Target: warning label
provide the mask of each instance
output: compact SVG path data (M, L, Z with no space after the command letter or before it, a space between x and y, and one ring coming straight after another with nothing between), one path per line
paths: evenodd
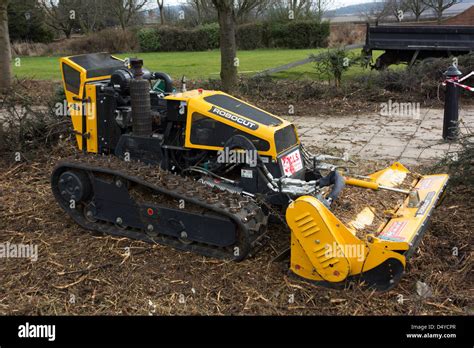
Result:
M397 241L403 241L406 239L405 238L401 233L404 229L408 222L406 221L395 221L391 222L388 228L379 235L383 239Z

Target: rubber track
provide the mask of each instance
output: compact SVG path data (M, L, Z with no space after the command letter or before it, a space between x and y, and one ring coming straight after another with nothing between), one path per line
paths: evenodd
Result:
M51 181L53 194L59 204L78 224L87 229L115 236L122 236L135 239L172 246L174 248L221 259L242 260L264 244L267 239L266 230L268 218L256 202L251 198L213 188L187 177L182 177L163 170L156 166L151 166L137 162L126 162L114 156L108 156L88 154L82 154L61 160L53 171ZM64 201L57 188L57 181L61 172L68 169L85 170L90 177L99 173L111 175L142 186L159 194L167 196L174 200L182 200L206 211L230 218L237 226L237 243L229 247L224 248L202 243L185 244L174 237L161 234L154 236L149 235L144 231L133 228L122 229L109 222L102 221L92 222L85 218L81 210L69 208L69 203Z

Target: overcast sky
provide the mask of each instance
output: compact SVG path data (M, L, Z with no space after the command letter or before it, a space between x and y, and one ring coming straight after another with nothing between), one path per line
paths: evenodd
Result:
M332 0L334 1L334 3L331 7L332 9L335 8L351 5L361 3L375 1L373 0ZM187 2L185 1L187 0L164 0L165 5L174 5ZM157 7L157 2L154 0L148 0L147 8L153 8Z

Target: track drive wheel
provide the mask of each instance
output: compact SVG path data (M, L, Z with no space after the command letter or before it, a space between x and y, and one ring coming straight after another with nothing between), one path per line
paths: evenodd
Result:
M77 203L86 201L89 197L92 191L91 184L89 179L87 175L84 171L74 170L68 170L60 174L57 186L58 190L62 199L69 204L72 200Z

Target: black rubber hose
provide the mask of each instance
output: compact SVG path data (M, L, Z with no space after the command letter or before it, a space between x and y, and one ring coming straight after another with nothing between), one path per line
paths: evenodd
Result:
M336 171L332 171L326 176L322 177L319 181L319 187L325 187L330 185L334 185L333 186L330 192L326 198L331 200L329 201L334 201L339 195L345 186L345 181L343 177L340 173Z
M171 77L167 74L162 72L155 72L152 74L154 79L159 79L164 81L165 83L165 93L172 93L173 91L173 81Z

